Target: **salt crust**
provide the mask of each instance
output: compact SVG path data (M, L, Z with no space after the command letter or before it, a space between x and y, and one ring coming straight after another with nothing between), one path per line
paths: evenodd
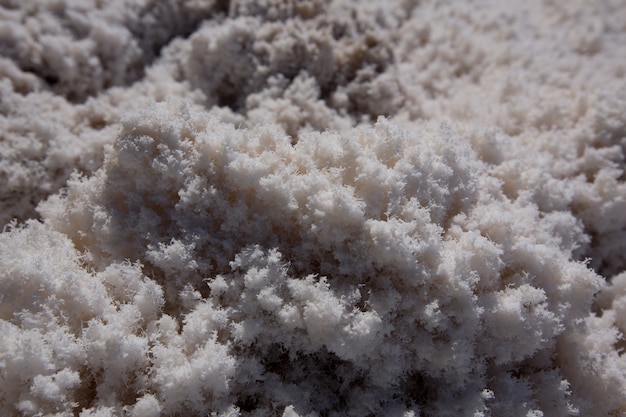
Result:
M626 364L622 355L626 325L624 138L626 134L625 70L626 6L623 1L508 4L487 0L465 4L450 2L232 2L61 1L0 2L2 56L0 89L2 222L17 217L0 236L0 415L156 416L161 415L405 416L626 415Z

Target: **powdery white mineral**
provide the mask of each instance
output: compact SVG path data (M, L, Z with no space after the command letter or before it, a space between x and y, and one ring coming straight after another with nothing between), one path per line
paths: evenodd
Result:
M5 225L0 241L0 414L10 416L405 416L626 416L626 196L624 152L626 148L626 2L619 0L559 3L535 0L521 4L488 0L472 2L352 1L55 1L0 1L0 221Z

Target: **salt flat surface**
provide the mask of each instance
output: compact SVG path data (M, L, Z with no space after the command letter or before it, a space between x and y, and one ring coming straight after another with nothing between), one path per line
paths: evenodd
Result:
M352 1L2 0L0 4L0 223L6 225L0 236L0 414L10 416L201 416L626 416L626 182L626 2L622 0L576 1Z

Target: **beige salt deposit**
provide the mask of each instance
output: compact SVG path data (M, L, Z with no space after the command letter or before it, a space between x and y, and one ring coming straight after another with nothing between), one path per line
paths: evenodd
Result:
M0 236L0 414L8 416L424 416L626 416L626 174L626 2L622 0L576 1L462 1L116 0L0 0L0 223L5 226Z

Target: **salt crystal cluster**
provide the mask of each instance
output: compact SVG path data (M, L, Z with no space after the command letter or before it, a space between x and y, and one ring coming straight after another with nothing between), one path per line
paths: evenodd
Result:
M60 1L0 1L0 135L0 219L5 226L0 241L0 414L10 416L336 416L626 416L626 360L623 355L626 326L626 93L626 4L619 0L557 3L538 0L515 5L489 0L472 2L352 1Z

